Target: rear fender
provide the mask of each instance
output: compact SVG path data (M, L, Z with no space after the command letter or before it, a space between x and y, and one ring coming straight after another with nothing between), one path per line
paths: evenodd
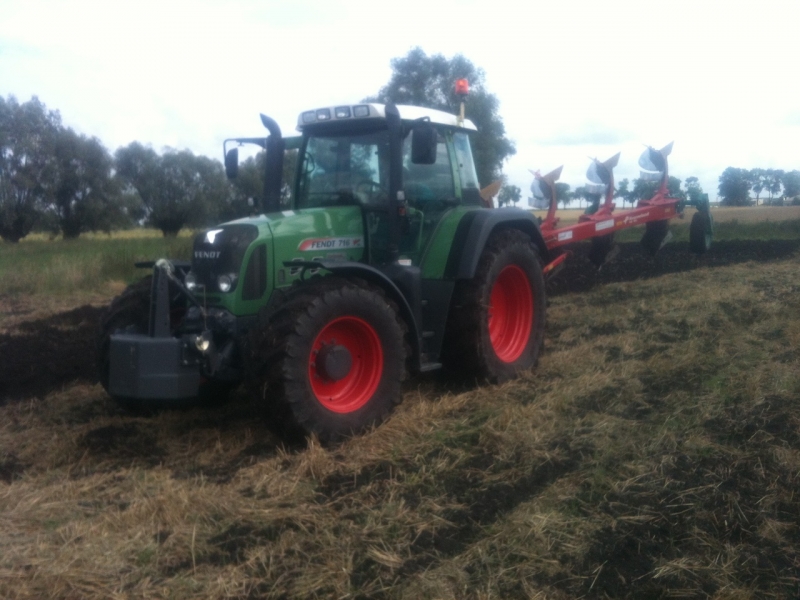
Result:
M472 211L464 215L456 231L445 270L445 278L471 279L475 274L479 260L487 241L493 232L500 229L517 229L528 235L538 250L541 257L545 263L549 262L549 253L535 217L528 211L515 208L504 208L500 209Z

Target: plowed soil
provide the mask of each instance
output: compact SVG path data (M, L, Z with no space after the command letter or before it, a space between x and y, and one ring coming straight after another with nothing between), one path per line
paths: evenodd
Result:
M578 245L562 271L547 282L549 304L544 353L538 367L501 386L451 381L435 372L407 380L402 403L382 426L327 448L312 438L292 447L273 434L262 404L244 390L234 391L226 405L146 412L123 410L94 381L94 341L107 298L39 298L0 297L0 598L351 598L554 599L692 598L781 600L800 597L800 288L797 276L800 240L718 242L703 258L690 255L686 244L673 243L652 258L636 243L622 244L615 259L598 270L588 261L588 245Z
M21 322L12 332L4 331L0 334L0 405L8 402L44 396L73 382L95 383L94 348L98 325L105 307L86 305L44 318ZM698 257L689 253L687 244L668 244L653 258L636 243L619 244L620 251L612 261L598 269L587 259L589 244L576 245L562 270L548 282L548 296L586 291L600 284L650 278L665 274L692 270L700 266L714 267L752 261L759 262L785 258L800 249L800 240L775 240L771 241L725 241L716 243L706 255ZM6 316L18 314L20 310L0 295L0 314Z

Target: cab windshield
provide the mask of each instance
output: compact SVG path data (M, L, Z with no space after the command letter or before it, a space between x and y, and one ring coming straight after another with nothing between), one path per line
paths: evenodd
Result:
M313 136L308 139L300 167L297 208L309 208L339 205L358 204L367 206L384 204L388 199L389 153L388 132L384 130L375 132L330 136Z
M322 135L313 134L307 140L299 167L298 194L295 206L300 209L341 205L360 205L369 209L379 209L385 206L389 197L389 135L386 129ZM411 133L406 134L402 149L403 185L406 199L410 207L430 211L435 203L441 208L459 203L452 164L456 165L461 184L462 195L467 191L477 193L478 188L468 139L464 133L456 133L449 145L447 132L440 131L437 144L436 159L432 165L413 164L411 160Z

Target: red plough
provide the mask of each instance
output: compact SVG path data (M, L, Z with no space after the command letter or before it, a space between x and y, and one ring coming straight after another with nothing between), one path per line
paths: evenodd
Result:
M560 220L556 215L557 204L556 183L562 171L562 166L545 175L534 173L535 179L531 187L535 207L548 209L547 214L539 225L547 246L551 251L580 241L591 240L590 260L599 267L612 257L614 248L613 241L614 234L619 230L644 224L646 229L641 244L654 255L670 238L668 227L669 220L676 216L682 217L685 205L694 204L698 209L690 228L690 251L700 254L708 250L711 241L712 223L707 196L699 203L692 203L680 198L670 197L668 189L668 157L673 147L671 143L660 150L648 147L639 159L642 178L661 180L657 190L650 199L640 200L634 209L616 211L614 201L615 186L613 170L619 162L620 153L603 162L594 159L587 172L589 192L597 195L597 199L579 219L577 224L559 227ZM566 250L556 256L544 269L545 275L552 275L570 254Z

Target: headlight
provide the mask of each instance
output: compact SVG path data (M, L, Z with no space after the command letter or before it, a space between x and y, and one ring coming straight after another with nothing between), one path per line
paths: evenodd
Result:
M197 287L197 279L194 273L190 272L185 276L184 283L186 288L190 291L194 291Z
M199 352L205 354L210 348L212 339L212 335L210 331L205 331L200 334L194 337L194 342L196 347Z
M233 283L233 278L229 275L222 275L218 277L217 282L220 292L226 293L230 291L232 287Z

